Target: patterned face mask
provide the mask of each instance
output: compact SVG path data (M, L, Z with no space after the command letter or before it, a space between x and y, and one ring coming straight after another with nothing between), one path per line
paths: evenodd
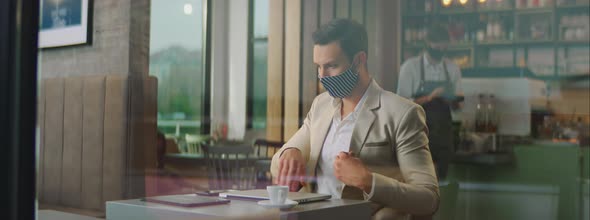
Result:
M329 93L332 97L337 98L343 98L349 96L354 88L357 84L359 80L359 76L355 69L355 65L353 63L349 68L342 73L338 75L333 76L319 77L321 82L323 86Z

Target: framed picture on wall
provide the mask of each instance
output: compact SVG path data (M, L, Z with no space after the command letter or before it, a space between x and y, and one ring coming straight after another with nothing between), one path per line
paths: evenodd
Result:
M87 44L91 44L92 38L92 0L40 0L41 16L39 38L39 48L45 48L60 47L74 45Z

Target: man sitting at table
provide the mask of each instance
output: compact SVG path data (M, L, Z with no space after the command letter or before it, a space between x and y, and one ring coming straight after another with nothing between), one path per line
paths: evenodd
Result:
M302 126L274 156L272 161L271 170L275 184L289 185L292 191L299 190L327 194L331 194L332 198L365 199L372 202L375 219L406 219L412 216L430 216L437 210L439 199L438 184L428 145L427 130L424 111L419 105L388 91L383 90L372 78L367 69L367 56L368 50L367 33L364 27L355 21L344 19L337 19L320 27L313 35L314 44L313 59L317 67L319 80L327 91L317 96Z

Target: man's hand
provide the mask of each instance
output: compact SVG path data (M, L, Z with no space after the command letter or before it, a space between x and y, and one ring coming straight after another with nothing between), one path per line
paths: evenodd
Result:
M443 94L445 90L444 87L439 87L435 89L430 93L429 98L431 100L440 96Z
M304 179L306 174L305 165L305 161L300 150L295 148L291 148L284 151L283 152L279 159L279 174L277 179L276 184L281 185L287 185L290 187L290 191L297 191L300 183L304 182Z
M444 92L445 91L444 87L438 87L429 94L430 95L420 97L415 99L414 98L414 102L421 105L432 101L434 99L441 96Z
M334 173L337 178L345 184L351 186L356 187L362 190L367 194L371 192L372 188L372 174L366 166L362 162L359 158L354 157L351 153L341 152L336 156L336 160L334 162Z

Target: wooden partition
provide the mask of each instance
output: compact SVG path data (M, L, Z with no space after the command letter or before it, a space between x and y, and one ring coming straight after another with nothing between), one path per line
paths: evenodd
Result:
M285 15L285 64L284 77L285 81L284 88L285 93L284 98L284 114L283 129L284 137L290 137L299 129L300 106L299 106L301 98L300 93L301 83L301 54L302 50L301 45L301 37L302 33L301 24L302 13L301 8L303 0L287 0L285 3L286 8Z
M282 127L283 111L283 78L284 60L283 56L284 50L284 10L285 0L274 0L269 2L269 22L268 45L268 56L267 99L267 140L281 141L283 137Z

